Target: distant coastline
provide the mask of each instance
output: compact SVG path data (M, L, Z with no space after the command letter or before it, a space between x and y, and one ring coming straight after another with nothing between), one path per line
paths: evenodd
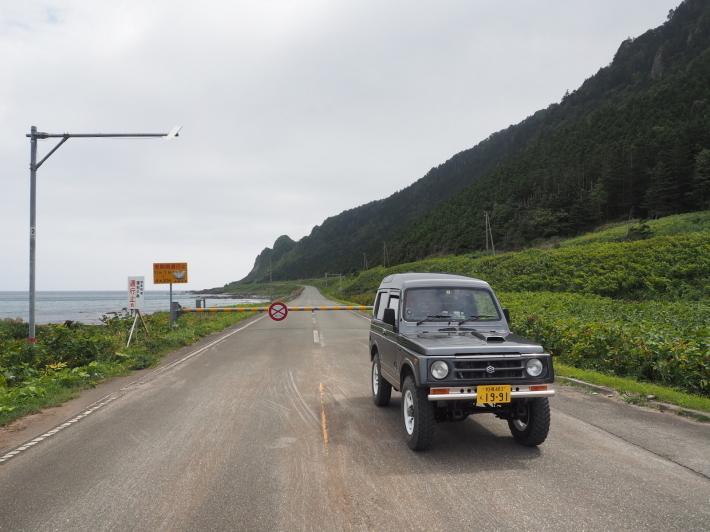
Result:
M127 307L127 291L37 291L36 296L36 324L63 323L68 320L91 324L99 324L104 315L124 311ZM0 320L7 318L15 319L20 318L25 322L29 319L29 293L25 291L0 291ZM173 291L173 300L184 306L195 306L196 299L206 299L206 307L222 306L234 304L263 302L258 298L236 298L229 294L218 295L202 294L198 298L196 293L185 291ZM143 312L147 314L169 310L169 290L150 290L145 292L145 307ZM229 303L224 302L228 297Z

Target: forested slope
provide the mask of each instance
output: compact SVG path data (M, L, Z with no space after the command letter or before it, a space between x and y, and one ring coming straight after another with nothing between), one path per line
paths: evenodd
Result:
M485 248L484 210L489 212L493 239L499 249L519 249L539 239L577 234L603 222L633 217L653 218L708 208L710 200L710 6L707 1L687 0L663 26L622 44L612 63L564 99L551 118L557 126L544 128L526 150L492 171L397 235L390 246L393 262L404 262L439 253L463 253Z
M301 278L329 272L346 272L362 269L366 253L370 267L383 263L383 240L387 241L389 265L441 254L461 254L486 248L483 211L489 211L493 240L498 250L518 250L544 238L573 236L605 222L631 218L650 218L705 209L710 205L710 2L706 0L684 0L662 26L622 43L610 64L585 81L581 87L521 123L494 134L474 148L457 154L409 187L391 196L330 217L273 264L274 279ZM263 261L244 281L266 280L268 267Z
M298 241L293 248L278 261L272 258L275 279L301 278L317 271L332 272L347 271L355 265L363 266L363 252L372 257L381 252L382 241L390 239L396 232L424 215L441 202L451 197L469 183L483 176L489 170L522 150L545 122L548 111L544 109L517 125L494 134L471 149L461 152L429 172L411 185L385 199L375 201L343 212L324 221L322 225L314 227L311 234ZM259 256L251 273L239 282L259 282L268 279L270 248L266 248Z

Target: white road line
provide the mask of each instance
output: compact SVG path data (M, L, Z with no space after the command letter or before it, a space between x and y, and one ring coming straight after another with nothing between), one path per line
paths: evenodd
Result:
M314 343L319 343L319 339L318 332L317 330L313 330L313 335Z
M369 315L365 315L363 314L359 311L348 311L350 312L365 320L369 322L371 321L371 317Z
M142 385L154 379L163 373L199 354L200 354L229 337L239 332L266 317L265 315L229 333L185 356L167 365L159 367L152 372L109 395L89 406L87 410L76 416L68 421L56 426L30 442L25 442L11 451L0 457L0 465L18 454L30 448L35 444L48 438L86 417L102 407L119 398Z

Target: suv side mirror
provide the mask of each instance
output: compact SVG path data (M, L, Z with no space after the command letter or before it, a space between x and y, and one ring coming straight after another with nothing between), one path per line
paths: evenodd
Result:
M505 308L502 309L502 310L507 323L510 327L510 322L511 322L510 318L510 314L509 309Z
M396 324L395 309L391 308L385 308L383 316L383 322L391 326L396 330Z

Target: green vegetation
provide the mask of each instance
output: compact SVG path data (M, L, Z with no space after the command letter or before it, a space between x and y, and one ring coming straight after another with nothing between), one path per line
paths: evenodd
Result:
M298 290L301 285L295 281L275 281L272 283L267 282L261 283L250 283L241 281L227 284L221 291L227 293L252 294L267 299L271 296L275 299L281 298L289 296Z
M480 278L490 283L499 291L546 291L594 294L622 299L685 300L701 301L710 297L710 233L704 233L657 237L633 242L594 242L585 246L573 246L547 250L531 249L522 252L483 257L467 256L448 256L399 265L387 269L379 267L348 278L344 283L343 294L356 301L372 301L373 294L383 277L390 274L411 271L422 271L456 273Z
M621 222L603 225L592 232L579 237L561 241L555 244L561 247L585 245L596 242L627 242L659 236L672 236L681 234L698 233L705 232L710 234L710 210L692 213L668 216L660 219L628 222Z
M125 346L133 320L128 314L104 318L103 325L85 325L77 323L37 326L37 347L31 347L27 341L28 325L0 322L0 425L8 423L24 415L49 406L55 406L77 395L79 391L116 376L155 365L162 355L193 343L201 338L251 316L252 312L239 313L187 314L181 317L176 328L170 328L168 313L156 313L145 317L150 337L141 329L134 333L134 340L130 347Z
M555 374L561 377L570 377L588 383L613 389L626 397L628 401L637 404L649 404L647 397L652 395L655 401L667 403L686 408L710 413L710 398L702 397L682 392L663 386L641 382L632 379L612 376L589 370L584 370L556 362L555 367ZM710 421L710 417L705 417L704 421Z
M710 397L710 328L710 305L678 302L654 302L634 303L587 295L542 293L500 293L501 302L510 308L513 330L544 345L548 351L558 356L560 362L581 369L593 370L613 376L630 377L640 381L662 384L688 393Z

